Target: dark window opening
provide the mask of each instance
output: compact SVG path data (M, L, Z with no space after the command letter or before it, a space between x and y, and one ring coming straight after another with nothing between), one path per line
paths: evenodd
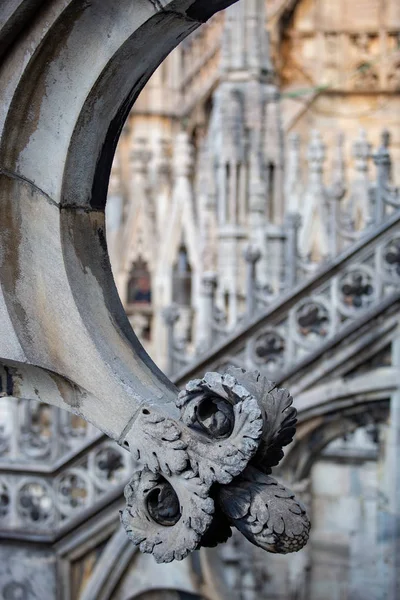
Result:
M173 302L181 306L191 306L192 286L192 271L189 262L186 247L182 244L179 249L177 260L173 268Z
M147 305L151 303L151 276L146 263L143 259L139 258L132 266L127 288L127 300L128 304L143 304Z

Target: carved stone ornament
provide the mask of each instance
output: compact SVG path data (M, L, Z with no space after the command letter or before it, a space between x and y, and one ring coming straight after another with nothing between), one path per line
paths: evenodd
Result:
M313 298L305 300L296 311L295 315L298 337L311 343L328 336L330 327L330 317L328 307L323 303L321 299L311 299Z
M294 493L289 490L272 478L249 466L240 477L230 486L221 488L219 499L226 516L249 541L270 552L284 554L300 550L308 541L310 525L305 508L301 502L295 498Z
M384 249L384 267L388 274L397 278L400 277L400 236L396 236L387 243Z
M307 541L310 524L303 506L296 501L293 494L269 476L272 466L277 465L283 455L282 448L292 440L295 431L296 411L292 406L292 398L287 390L276 388L274 384L258 373L231 367L226 374L208 373L201 379L190 381L175 401L180 411L180 421L173 422L143 408L140 417L140 428L148 437L138 437L135 445L130 437L130 447L134 446L134 456L142 462L144 468L136 473L124 490L128 505L121 515L122 522L130 538L143 552L152 553L158 562L168 562L186 557L188 553L201 546L212 546L229 538L231 525L235 525L252 543L272 552L286 553L299 550Z
M123 524L134 543L160 561L180 559L196 547L225 541L233 523L255 543L261 543L247 514L266 498L271 516L258 518L277 536L295 536L306 521L301 512L296 517L302 525L296 528L284 509L280 509L283 525L276 527L278 506L289 498L269 500L262 475L249 477L246 470L250 466L267 476L294 435L295 413L290 395L256 373L232 369L224 375L213 373L190 383L181 393L149 358L134 333L118 295L107 251L105 213L108 179L116 143L131 106L141 89L168 52L212 15L232 4L234 0L165 0L156 3L145 0L105 0L85 3L85 11L73 11L73 28L71 22L72 0L63 0L60 10L37 11L29 24L30 35L7 38L4 53L8 61L4 74L14 73L11 83L5 80L0 133L0 397L39 403L24 414L24 453L34 457L52 455L46 443L47 433L54 430L51 413L40 406L49 404L74 414L74 419L59 426L63 443L70 430L78 443L85 436L84 419L131 453L138 467L126 490L127 506L122 515ZM49 527L85 508L101 489L100 479L117 480L125 464L116 453L104 452L97 457L91 477L84 463L59 473L53 487L44 478L26 477L15 491L0 484L0 513L7 515L15 499L16 517L29 529ZM230 515L220 490L237 495L247 490L246 509ZM17 12L25 29L25 13L16 8L5 25L7 29ZM224 324L212 324L219 336L226 332ZM276 539L272 547L287 547ZM214 295L215 287L211 281L209 293ZM214 299L207 298L211 313ZM90 77L81 76L89 67ZM0 431L1 440L8 432Z
M283 368L285 356L285 340L277 331L269 330L262 333L255 338L254 343L253 359L257 364L262 365L269 371L277 372L278 368Z
M375 292L373 282L373 273L364 265L354 267L340 277L339 283L340 299L343 306L349 310L357 310L366 307L373 301Z

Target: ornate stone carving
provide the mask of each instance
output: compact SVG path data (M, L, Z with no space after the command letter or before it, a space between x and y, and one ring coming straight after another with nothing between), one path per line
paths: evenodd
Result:
M328 307L320 300L315 300L309 299L302 303L296 311L296 320L299 336L310 341L328 336L329 328L328 326L330 319Z
M400 278L400 236L397 236L392 239L385 245L384 252L384 264L385 268L389 273L397 278Z
M0 456L5 453L6 453L9 447L10 437L5 424L0 424Z
M20 518L27 523L38 525L49 521L52 517L54 504L50 488L42 481L31 480L22 485L18 492L18 496L17 507Z
M140 417L142 436L140 447L138 440L134 451L144 467L134 475L124 491L128 505L120 516L130 538L144 552L152 553L159 563L183 558L191 551L202 545L214 545L230 536L230 525L235 525L253 543L273 552L287 552L299 550L307 540L310 525L303 509L294 499L293 495L267 475L283 456L282 448L292 440L295 431L296 415L290 394L285 390L276 389L275 385L257 372L249 372L231 367L226 374L207 373L204 378L190 381L175 401L180 410L181 420L177 423L161 417L146 408L142 409ZM261 511L257 523L251 518L263 501L269 506ZM235 511L231 505L230 497L235 497L241 508ZM143 431L150 436L143 447Z
M21 426L20 439L20 444L23 454L29 457L42 459L51 452L51 417L52 410L50 406L43 403L33 401L31 402L25 402L22 407L24 414Z
M219 500L226 516L243 534L251 542L270 552L284 554L300 550L307 543L310 527L310 522L307 516L305 508L295 497L293 493L271 477L249 467L244 472L235 482L226 488L221 488Z
M264 332L255 338L254 343L254 361L258 364L263 365L270 371L277 371L277 369L283 367L284 362L285 342L282 336L274 330Z
M125 495L127 502L127 507L120 516L130 539L144 552L153 554L157 562L170 562L175 559L181 560L190 552L198 547L202 535L211 523L214 510L214 503L209 494L209 487L194 475L193 471L185 471L183 477L172 476L165 478L159 474L155 474L145 469L135 474L125 489Z
M4 482L0 481L0 518L2 518L6 517L9 511L10 505L10 496L8 488Z
M129 471L127 458L129 458L125 452L114 443L110 442L107 442L95 452L93 458L93 469L97 484L102 488L109 489L110 484L115 484L125 480Z
M182 421L194 431L199 431L200 435L192 437L188 446L188 453L191 466L202 479L210 484L216 481L220 483L229 483L233 477L240 474L256 451L262 434L262 417L260 408L255 397L239 384L236 378L231 376L229 372L222 376L218 373L207 373L203 379L189 382L184 391L179 394L177 404L181 411ZM213 439L217 441L210 448L210 443ZM206 435L205 444L203 440Z
M397 92L400 91L400 60L398 56L397 56L390 68L387 76L388 88L393 91Z
M82 470L76 469L69 469L60 476L55 483L57 498L57 505L60 511L64 515L68 515L77 510L85 507L90 503L91 489L91 485L88 477Z
M339 283L339 288L341 296L341 301L345 308L354 309L359 309L368 306L373 300L374 289L373 282L373 273L370 273L366 265L361 265L351 269L340 278Z

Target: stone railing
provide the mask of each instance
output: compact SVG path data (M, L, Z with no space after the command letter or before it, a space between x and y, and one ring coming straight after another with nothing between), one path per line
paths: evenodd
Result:
M51 471L91 444L98 438L99 434L97 429L82 419L67 412L39 401L18 400L11 398L5 391L0 397L0 470L8 468L37 471L38 468Z
M392 297L397 299L400 288L400 214L394 213L378 228L331 261L310 279L276 301L261 315L251 320L227 339L219 343L175 376L175 380L182 383L210 368L222 370L229 364L250 369L257 369L269 378L282 380L282 376L337 336L351 323L364 318L381 305L390 303ZM66 527L87 512L94 512L101 502L106 503L111 496L120 494L131 473L138 466L131 456L116 444L97 434L97 438L92 438L75 457L70 457L47 471L38 460L36 467L31 457L28 465L21 462L1 464L0 485L0 528L14 536L21 530L45 535ZM170 323L174 324L176 314L171 312ZM176 355L180 357L179 348L175 348ZM22 478L20 471L23 466L25 473Z
M217 304L218 277L213 273L204 274L202 282L202 303L207 315L207 331L202 333L204 343L193 353L183 340L178 340L175 334L175 324L179 317L179 310L172 308L168 314L174 314L174 319L166 319L168 337L169 373L176 373L227 339L237 334L258 315L270 312L270 308L283 301L287 294L306 280L313 281L317 273L330 271L331 265L349 252L369 242L387 221L400 212L400 190L391 184L391 157L389 151L389 134L384 130L380 146L375 153L362 130L353 147L353 156L355 160L355 174L350 183L346 183L347 177L344 169L343 136L338 137L329 186L324 185L325 147L318 133L313 131L308 149L308 183L302 187L300 179L300 148L298 138L294 137L289 141L288 176L285 194L287 210L284 225L271 234L266 230L266 248L249 245L244 253L247 274L242 312L234 325L227 327L228 316ZM271 358L280 365L284 354L290 362L292 350L284 349L278 336L273 338L267 337L263 340L272 351ZM278 276L278 280L269 285L259 281L260 268L266 261L260 260L265 253ZM319 216L317 223L319 229L318 258L307 251L307 244L312 237L315 226L311 224L317 212ZM370 180L368 173L371 160L376 168L376 180ZM307 214L299 214L300 197L305 206L311 207ZM389 260L397 261L396 249ZM355 300L365 304L367 299ZM305 318L303 314L299 316L303 323ZM263 365L264 361L260 359L257 364ZM324 311L318 315L323 319ZM280 267L274 264L280 260ZM359 281L364 282L366 276Z
M114 494L120 495L132 472L138 467L129 453L97 431L97 437L79 453L65 461L61 466L54 465L52 469L47 469L43 460L37 462L35 470L33 463L21 467L21 463L2 465L0 471L0 530L5 536L32 535L54 536L61 527L65 528L74 520L89 512L93 512L100 503Z
M320 348L326 341L335 337L351 322L363 316L383 302L390 301L391 295L400 289L400 214L397 210L385 222L323 266L306 282L300 283L276 299L260 314L245 319L239 327L222 341L214 343L209 349L186 366L182 367L184 352L179 353L180 362L175 361L175 380L181 381L194 376L203 369L218 367L220 371L228 363L248 369L256 368L273 379Z

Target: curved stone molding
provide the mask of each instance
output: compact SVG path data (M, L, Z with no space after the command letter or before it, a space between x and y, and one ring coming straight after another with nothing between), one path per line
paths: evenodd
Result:
M129 451L139 467L126 491L128 507L121 517L130 537L145 552L152 552L159 562L180 559L199 545L216 543L229 536L229 524L215 500L220 485L233 485L249 464L263 463L266 470L278 462L282 447L289 442L294 430L290 396L257 374L235 370L222 376L215 372L191 383L182 394L149 358L133 332L119 298L110 267L105 234L105 200L113 155L124 121L142 87L165 56L184 38L215 12L228 6L233 0L134 0L93 0L84 4L74 0L50 1L27 22L21 1L16 0L14 17L25 34L7 38L6 66L0 73L0 99L3 109L0 116L0 323L0 395L17 398L51 404L84 418ZM112 476L122 467L117 454L100 456L96 478L88 476L89 464L70 465L51 485L47 478L28 477L16 488L17 518L30 527L46 527L71 517L101 490L95 483L104 470ZM1 513L8 511L8 491L1 490ZM260 483L248 481L251 497L258 494ZM29 448L44 441L39 431L39 439L26 441ZM225 332L221 322L216 329Z

